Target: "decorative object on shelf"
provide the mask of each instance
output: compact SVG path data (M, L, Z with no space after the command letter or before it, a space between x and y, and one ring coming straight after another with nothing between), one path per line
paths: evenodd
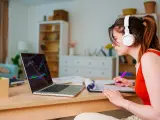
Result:
M113 48L112 44L108 44L104 47L107 49L108 49L108 56L112 56L112 52Z
M42 51L46 50L46 45L42 44L40 46L41 50L44 50Z
M48 21L52 21L53 20L53 16L48 16Z
M77 43L76 41L70 41L69 44L69 55L74 55L74 50Z
M155 1L146 1L145 3L144 1L145 12L148 13L155 13L155 9L156 3Z
M121 10L123 11L123 15L131 15L136 14L137 10L136 8L128 8Z
M55 65L53 68L54 73L55 72L58 72L58 65Z
M53 20L60 20L69 21L68 14L68 12L64 10L60 9L61 10L54 10L53 16Z
M74 48L69 48L69 55L72 55L70 56L74 55Z
M102 50L100 50L103 55L106 56L107 56L106 49L103 45L101 49Z
M46 21L47 20L47 16L45 15L44 14L43 21Z

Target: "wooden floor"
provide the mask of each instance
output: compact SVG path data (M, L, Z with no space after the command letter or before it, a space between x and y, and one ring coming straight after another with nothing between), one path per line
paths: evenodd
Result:
M113 116L120 119L123 118L125 118L133 114L129 112L124 109L120 109L122 110L115 110L107 112L102 112L102 114L109 115L109 116ZM55 119L58 120L74 120L74 118L75 116L71 117L63 118Z

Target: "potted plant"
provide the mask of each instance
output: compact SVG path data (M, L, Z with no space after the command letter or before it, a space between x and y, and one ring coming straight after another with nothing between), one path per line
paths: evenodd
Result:
M21 75L23 71L22 72L22 67L19 62L20 58L20 55L18 54L13 58L11 58L13 64L18 66L18 70L19 68L18 73L18 78L20 78L20 74Z
M155 10L156 2L152 0L145 0L144 5L146 14L147 13L155 13Z
M9 79L8 78L0 77L0 98L4 98L8 97L9 93Z
M108 50L108 55L111 56L112 56L112 51L113 47L112 44L108 44L104 47Z

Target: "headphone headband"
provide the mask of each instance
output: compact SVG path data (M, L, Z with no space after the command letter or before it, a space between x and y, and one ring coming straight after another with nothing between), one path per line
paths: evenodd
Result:
M128 16L125 16L124 21L125 33L125 34L129 34L129 27L128 29L129 25L129 19L130 15L126 15Z
M125 16L124 21L124 26L128 27L129 25L129 19L130 15L126 15L128 16Z

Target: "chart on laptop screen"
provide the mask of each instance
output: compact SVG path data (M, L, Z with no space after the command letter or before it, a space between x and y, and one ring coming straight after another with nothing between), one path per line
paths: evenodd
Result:
M45 56L42 54L31 54L23 53L21 54L23 62L27 77L29 81L32 91L35 91L45 87L45 86L49 86L47 85L52 84L52 82L48 67L46 61Z

